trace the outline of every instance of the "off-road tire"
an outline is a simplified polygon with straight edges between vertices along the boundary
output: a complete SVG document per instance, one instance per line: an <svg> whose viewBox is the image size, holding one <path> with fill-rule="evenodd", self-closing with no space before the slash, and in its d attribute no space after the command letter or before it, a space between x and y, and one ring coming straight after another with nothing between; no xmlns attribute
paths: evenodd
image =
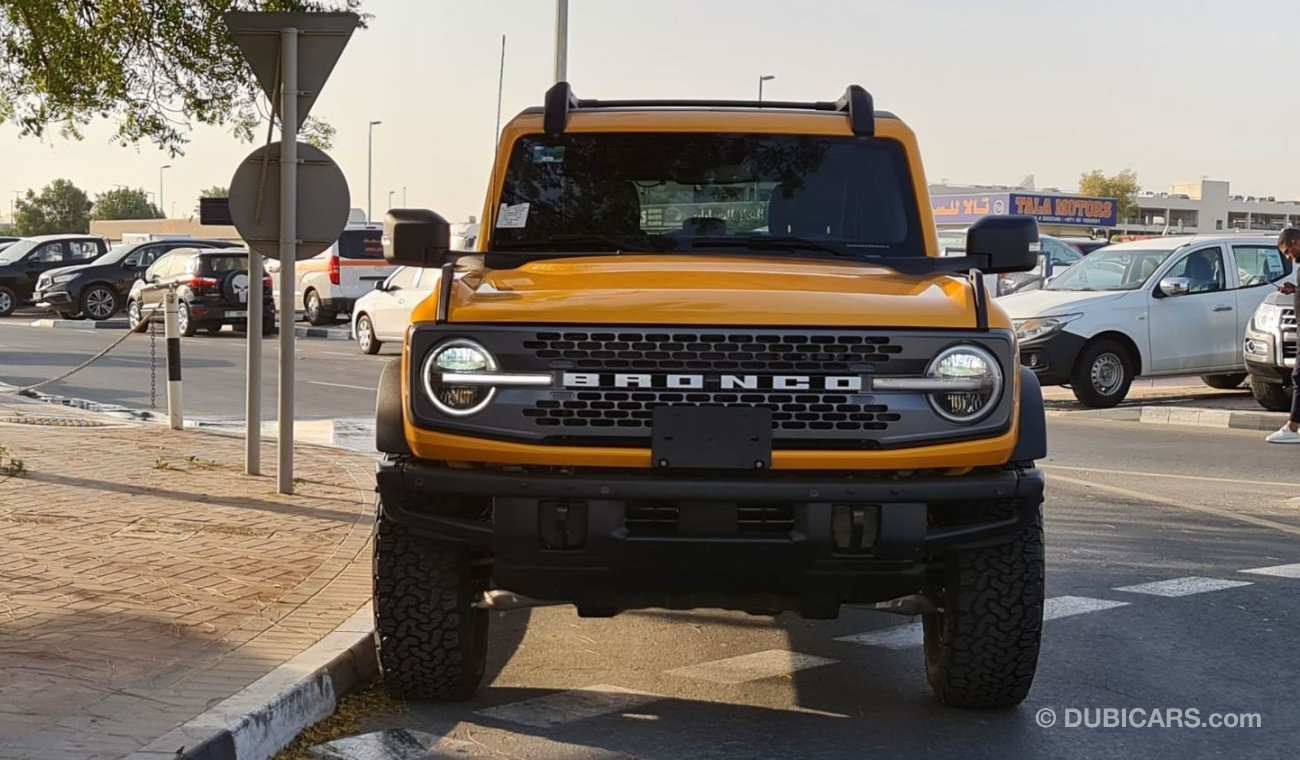
<svg viewBox="0 0 1300 760"><path fill-rule="evenodd" d="M1251 376L1249 386L1255 400L1266 410L1277 412L1288 412L1291 408L1293 393L1292 387L1276 383L1270 383Z"/></svg>
<svg viewBox="0 0 1300 760"><path fill-rule="evenodd" d="M1071 376L1070 387L1077 400L1085 406L1098 409L1115 407L1126 398L1134 378L1133 360L1126 348L1114 340L1102 339L1087 346L1078 359ZM1105 392L1094 385L1093 376L1094 366L1103 361L1110 362L1112 359L1118 363L1117 371L1121 372L1114 387Z"/></svg>
<svg viewBox="0 0 1300 760"><path fill-rule="evenodd" d="M384 516L381 503L375 530L374 547L374 605L380 664L386 690L395 698L414 700L461 701L473 695L485 675L488 611L471 607L482 590L470 573L468 552L462 548L417 536Z"/></svg>
<svg viewBox="0 0 1300 760"><path fill-rule="evenodd" d="M1211 388L1225 390L1233 390L1239 388L1247 378L1247 373L1230 373L1232 374L1204 375L1200 378L1204 384Z"/></svg>
<svg viewBox="0 0 1300 760"><path fill-rule="evenodd" d="M334 324L337 320L337 314L325 307L321 298L317 291L309 289L304 297L304 315L309 324L316 326L325 326Z"/></svg>
<svg viewBox="0 0 1300 760"><path fill-rule="evenodd" d="M1016 706L1025 699L1034 680L1040 647L1044 601L1044 547L1041 506L1032 525L1023 528L1011 542L989 547L959 551L943 557L942 588L937 592L942 611L923 616L925 666L928 680L941 704L960 707L991 708Z"/></svg>
<svg viewBox="0 0 1300 760"><path fill-rule="evenodd" d="M18 307L17 297L14 291L8 287L0 286L0 318L7 317L11 315Z"/></svg>

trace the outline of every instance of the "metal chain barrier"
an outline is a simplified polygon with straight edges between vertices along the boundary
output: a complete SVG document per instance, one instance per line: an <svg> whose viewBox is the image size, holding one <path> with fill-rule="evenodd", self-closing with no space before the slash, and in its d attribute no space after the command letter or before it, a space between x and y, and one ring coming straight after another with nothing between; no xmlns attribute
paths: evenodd
<svg viewBox="0 0 1300 760"><path fill-rule="evenodd" d="M50 379L25 387L0 389L0 394L28 395L40 388L60 381L90 366L106 355L133 334L142 331L146 324L152 325L152 321L155 314L162 308L156 305L146 315L142 315L142 320L135 329L129 329L119 338L91 358L76 367Z"/></svg>
<svg viewBox="0 0 1300 760"><path fill-rule="evenodd" d="M153 312L151 312L149 323L150 349L150 410L156 409L156 382L157 366L156 341L157 323L151 319Z"/></svg>

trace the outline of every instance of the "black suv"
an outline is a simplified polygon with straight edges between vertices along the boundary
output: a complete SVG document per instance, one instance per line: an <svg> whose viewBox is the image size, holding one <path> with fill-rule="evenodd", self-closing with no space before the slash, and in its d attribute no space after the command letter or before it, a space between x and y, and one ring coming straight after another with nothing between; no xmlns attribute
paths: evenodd
<svg viewBox="0 0 1300 760"><path fill-rule="evenodd" d="M230 324L238 330L246 330L248 326L248 303L252 287L248 275L248 252L242 249L196 249L191 247L178 249L163 255L141 273L128 295L127 314L132 329L137 328L149 311L156 308L161 312L164 296L168 288L175 287L178 298L177 316L180 333L184 336L192 336L201 328L217 333L223 325ZM271 334L275 327L275 311L272 296L271 277L263 277L262 294L264 307L262 327L263 334Z"/></svg>
<svg viewBox="0 0 1300 760"><path fill-rule="evenodd" d="M30 304L32 295L41 274L50 270L70 265L91 262L102 256L109 249L104 238L87 235L47 235L25 238L10 244L0 251L0 317L8 316L21 305Z"/></svg>
<svg viewBox="0 0 1300 760"><path fill-rule="evenodd" d="M103 256L90 263L50 270L40 276L33 295L37 306L69 319L87 318L97 321L109 319L121 310L139 274L165 253L180 248L238 248L237 242L177 238L136 243L126 243L115 246Z"/></svg>

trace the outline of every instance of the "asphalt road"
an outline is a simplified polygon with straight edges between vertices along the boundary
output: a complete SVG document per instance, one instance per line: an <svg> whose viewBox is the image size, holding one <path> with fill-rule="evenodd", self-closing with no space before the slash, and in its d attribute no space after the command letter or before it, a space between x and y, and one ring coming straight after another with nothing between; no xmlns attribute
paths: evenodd
<svg viewBox="0 0 1300 760"><path fill-rule="evenodd" d="M296 339L296 419L372 417L377 384L386 356L363 356L351 341L300 338ZM149 335L133 335L97 363L65 380L40 389L45 393L142 410L150 409L151 367L156 367L156 410L166 413L166 386L165 343L159 335L153 362ZM0 318L0 382L22 387L51 378L85 361L123 334L118 330L30 328L31 317ZM183 396L187 418L243 419L246 353L244 336L227 330L216 336L204 334L182 340ZM278 338L264 343L262 411L265 420L276 418ZM385 348L384 353L394 357L398 350Z"/></svg>
<svg viewBox="0 0 1300 760"><path fill-rule="evenodd" d="M1118 423L1100 424L1053 420L1047 519L1049 608L1060 616L1047 622L1037 683L1023 707L1002 711L966 711L941 707L928 694L920 650L907 618L853 609L834 622L808 622L786 614L775 620L714 611L629 613L609 620L580 619L567 606L495 614L488 684L468 703L412 706L366 719L363 734L336 745L335 758L756 758L958 757L963 758L1293 758L1300 729L1300 661L1294 654L1300 616L1300 507L1288 501L1300 495L1293 472L1300 450L1264 445L1259 434ZM1225 716L1258 715L1259 727L1209 728L1212 715ZM1183 728L1148 725L1155 710L1170 724L1181 710ZM1104 727L1122 716L1133 726ZM859 643L840 639L867 633Z"/></svg>

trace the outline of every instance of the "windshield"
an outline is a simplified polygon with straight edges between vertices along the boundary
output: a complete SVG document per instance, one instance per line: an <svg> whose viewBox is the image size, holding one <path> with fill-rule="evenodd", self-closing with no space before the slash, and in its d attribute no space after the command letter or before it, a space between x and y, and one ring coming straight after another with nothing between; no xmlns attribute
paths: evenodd
<svg viewBox="0 0 1300 760"><path fill-rule="evenodd" d="M124 243L111 247L107 253L102 256L97 263L108 264L116 264L121 262L126 256L131 251L139 246L135 243Z"/></svg>
<svg viewBox="0 0 1300 760"><path fill-rule="evenodd" d="M705 246L772 252L775 243L798 237L854 254L922 257L924 250L911 178L903 145L886 139L728 134L566 134L555 136L530 136L517 141L509 162L491 245L492 250L584 252L633 251L695 251Z"/></svg>
<svg viewBox="0 0 1300 760"><path fill-rule="evenodd" d="M0 251L0 264L7 264L17 262L38 245L40 242L32 239L23 239L12 243L12 244Z"/></svg>
<svg viewBox="0 0 1300 760"><path fill-rule="evenodd" d="M1118 250L1102 249L1080 260L1047 285L1046 290L1079 291L1126 291L1140 289L1147 282L1176 249L1164 249Z"/></svg>

